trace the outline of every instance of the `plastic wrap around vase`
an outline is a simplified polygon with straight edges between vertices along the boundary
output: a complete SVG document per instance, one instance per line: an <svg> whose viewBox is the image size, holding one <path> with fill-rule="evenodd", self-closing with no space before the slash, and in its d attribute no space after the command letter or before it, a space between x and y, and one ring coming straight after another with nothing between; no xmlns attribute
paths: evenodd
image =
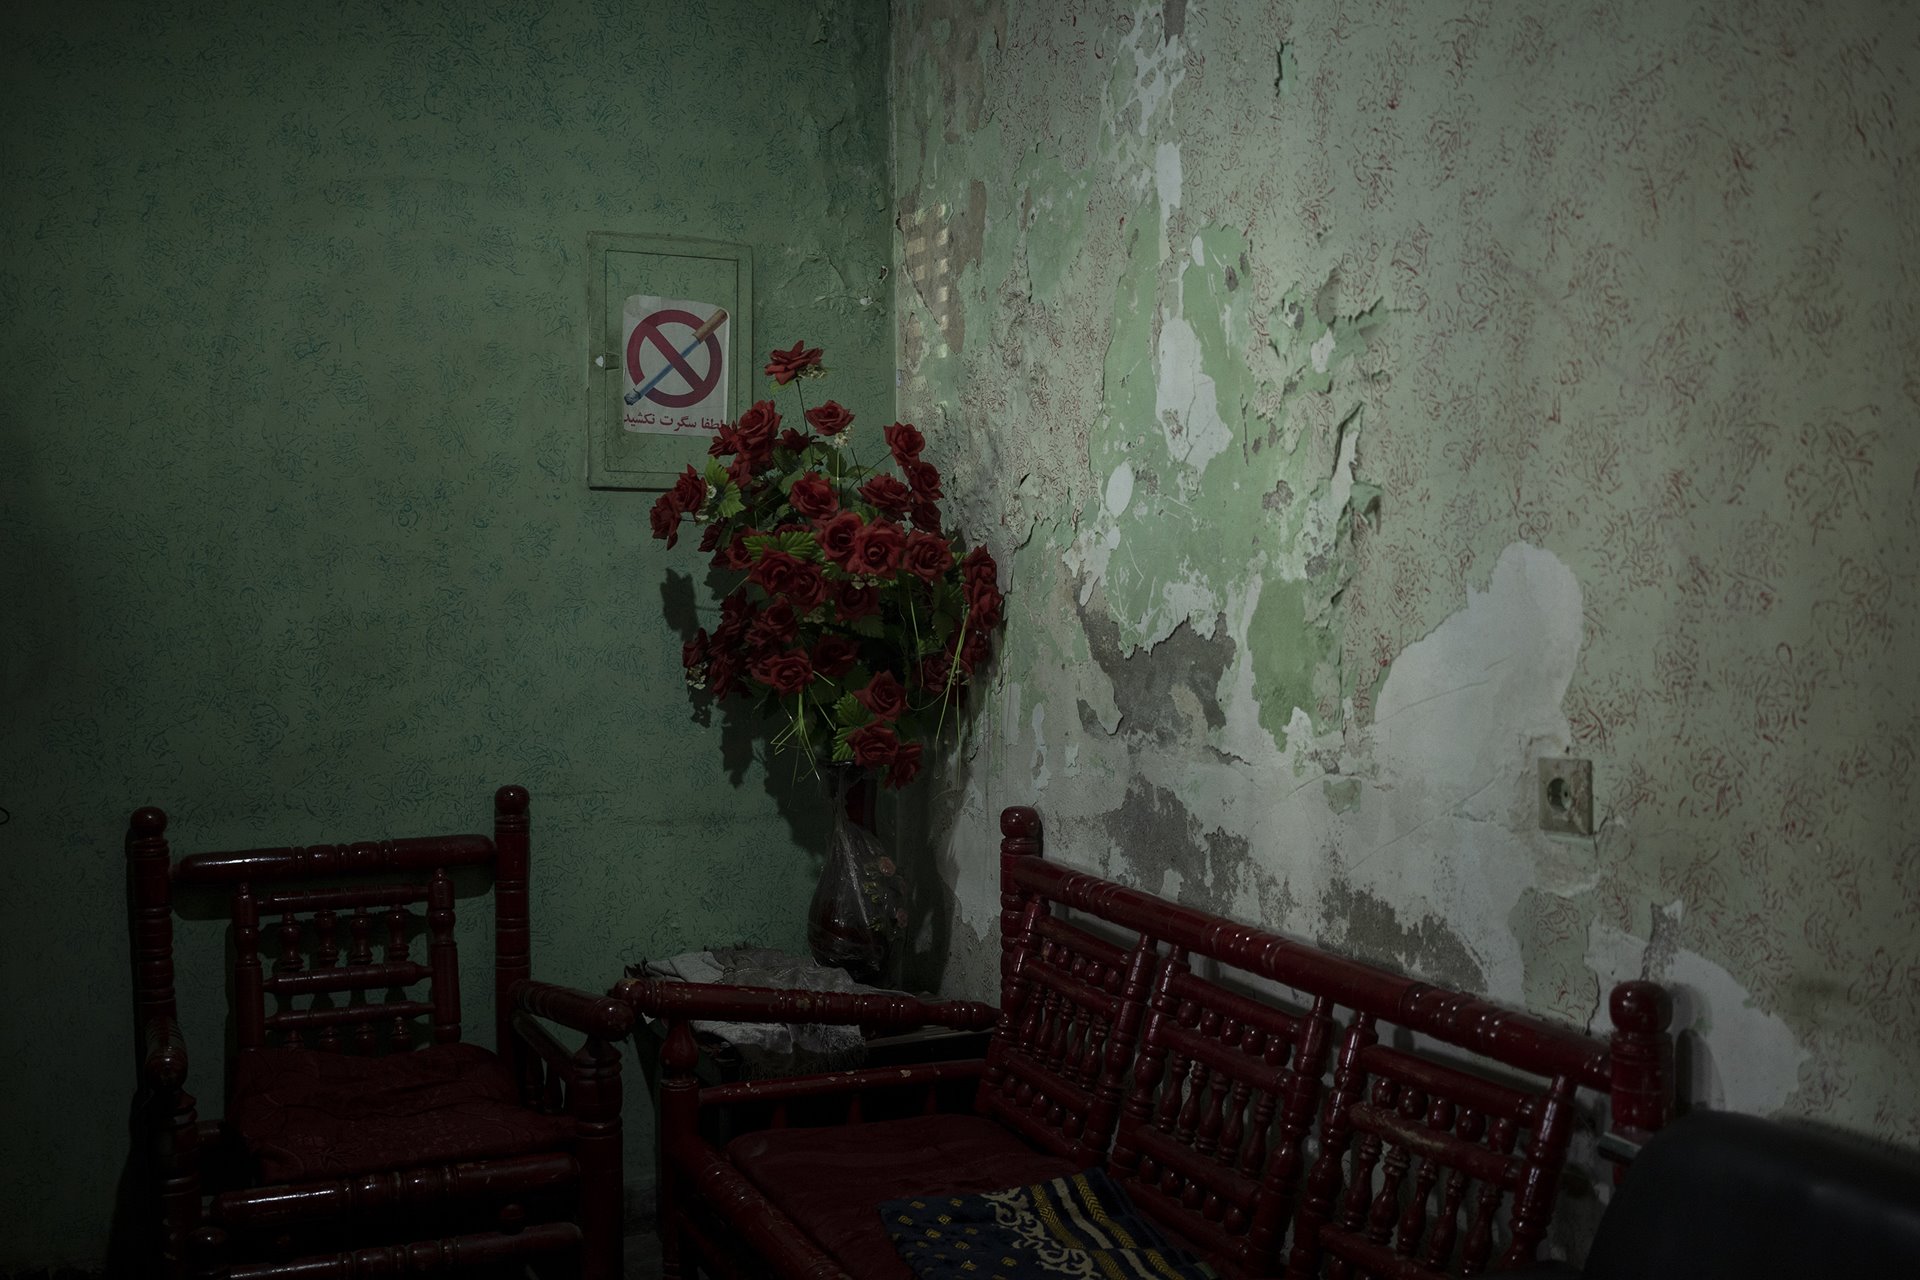
<svg viewBox="0 0 1920 1280"><path fill-rule="evenodd" d="M890 977L894 941L903 934L905 885L872 828L871 785L863 772L841 769L828 776L832 821L825 864L809 907L807 935L810 952L818 963L839 968L858 982L885 986Z"/></svg>

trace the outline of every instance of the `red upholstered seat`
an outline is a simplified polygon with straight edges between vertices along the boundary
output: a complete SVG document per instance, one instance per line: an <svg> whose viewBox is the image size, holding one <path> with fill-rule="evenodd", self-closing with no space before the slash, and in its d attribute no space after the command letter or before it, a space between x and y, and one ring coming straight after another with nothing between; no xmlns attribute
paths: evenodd
<svg viewBox="0 0 1920 1280"><path fill-rule="evenodd" d="M565 1115L547 1115L522 1107L509 1069L494 1053L468 1043L447 1043L377 1057L270 1047L241 1055L228 1119L269 1181L284 1182L505 1156L569 1146L573 1122Z"/></svg>
<svg viewBox="0 0 1920 1280"><path fill-rule="evenodd" d="M736 1140L726 1148L731 1162L848 1272L870 1280L912 1280L912 1272L899 1256L881 1224L877 1205L886 1200L919 1194L985 1192L1077 1173L1075 1162L1034 1150L997 1123L975 1115L937 1114L855 1125L756 1131Z"/></svg>

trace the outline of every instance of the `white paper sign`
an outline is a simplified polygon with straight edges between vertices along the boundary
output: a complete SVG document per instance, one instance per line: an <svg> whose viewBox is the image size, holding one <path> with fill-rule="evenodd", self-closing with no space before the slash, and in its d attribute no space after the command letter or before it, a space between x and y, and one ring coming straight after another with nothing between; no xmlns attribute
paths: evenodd
<svg viewBox="0 0 1920 1280"><path fill-rule="evenodd" d="M625 299L623 310L625 393L622 400L622 423L626 432L711 435L728 420L727 367L730 320L723 309L712 303L633 294Z"/></svg>

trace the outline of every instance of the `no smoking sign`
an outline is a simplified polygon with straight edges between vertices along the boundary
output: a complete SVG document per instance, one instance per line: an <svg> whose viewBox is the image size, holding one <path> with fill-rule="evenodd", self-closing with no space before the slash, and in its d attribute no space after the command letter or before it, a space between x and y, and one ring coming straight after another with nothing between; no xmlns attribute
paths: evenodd
<svg viewBox="0 0 1920 1280"><path fill-rule="evenodd" d="M729 323L727 313L716 304L632 294L623 305L624 360L627 383L622 421L625 431L666 434L712 433L728 420L726 361Z"/></svg>

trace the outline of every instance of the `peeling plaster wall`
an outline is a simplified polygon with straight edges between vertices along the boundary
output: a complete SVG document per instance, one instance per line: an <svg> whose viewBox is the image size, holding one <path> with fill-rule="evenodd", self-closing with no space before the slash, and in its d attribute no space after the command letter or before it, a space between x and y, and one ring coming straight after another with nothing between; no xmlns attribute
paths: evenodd
<svg viewBox="0 0 1920 1280"><path fill-rule="evenodd" d="M1676 987L1690 1095L1715 1106L1798 1113L1920 1142L1920 834L1911 816L1920 689L1900 639L1920 623L1919 223L1901 201L1920 181L1920 19L1907 3L1601 3L1540 15L1488 2L1014 4L999 0L903 0L894 13L896 191L904 265L898 291L901 413L926 429L963 523L999 553L1011 603L1006 649L932 809L954 918L945 985L972 994L995 986L995 813L1012 802L1042 809L1052 856L1559 1018L1603 1027L1606 986L1642 972ZM1594 761L1598 834L1587 840L1537 832L1534 759L1564 753Z"/></svg>

